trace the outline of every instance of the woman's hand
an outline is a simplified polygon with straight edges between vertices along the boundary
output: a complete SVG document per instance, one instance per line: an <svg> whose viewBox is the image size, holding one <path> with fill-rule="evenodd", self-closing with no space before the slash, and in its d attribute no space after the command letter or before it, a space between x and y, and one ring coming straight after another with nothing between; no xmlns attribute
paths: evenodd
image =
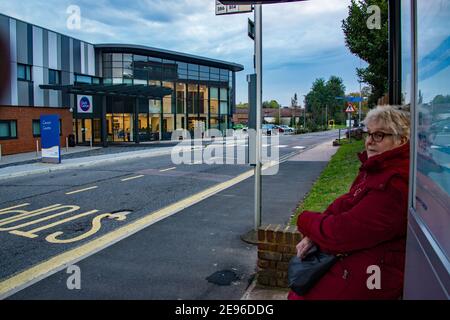
<svg viewBox="0 0 450 320"><path fill-rule="evenodd" d="M314 246L314 242L309 238L308 237L304 237L297 245L296 247L297 251L297 256L302 259L305 257L307 252Z"/></svg>

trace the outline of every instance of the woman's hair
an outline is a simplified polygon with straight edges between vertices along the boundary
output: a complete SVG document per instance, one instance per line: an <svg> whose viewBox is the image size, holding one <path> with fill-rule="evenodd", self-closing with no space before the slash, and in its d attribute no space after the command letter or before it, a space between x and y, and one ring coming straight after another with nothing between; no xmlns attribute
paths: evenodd
<svg viewBox="0 0 450 320"><path fill-rule="evenodd" d="M394 135L394 139L399 140L403 137L406 137L409 141L410 137L410 114L408 105L402 106L398 106L382 105L384 106L379 106L369 111L365 118L363 122L366 126L371 122L375 122L386 128L391 129Z"/></svg>

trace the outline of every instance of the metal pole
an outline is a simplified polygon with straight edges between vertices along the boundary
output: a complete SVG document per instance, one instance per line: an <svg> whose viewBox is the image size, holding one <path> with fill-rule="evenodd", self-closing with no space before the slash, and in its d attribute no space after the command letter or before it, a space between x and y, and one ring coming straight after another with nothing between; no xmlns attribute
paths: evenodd
<svg viewBox="0 0 450 320"><path fill-rule="evenodd" d="M348 134L349 144L351 141L351 114L352 113L348 112L348 123L349 121L348 128L349 128L348 130Z"/></svg>
<svg viewBox="0 0 450 320"><path fill-rule="evenodd" d="M279 104L279 109L278 107L279 111L278 113L279 113L278 125L281 125L281 104Z"/></svg>
<svg viewBox="0 0 450 320"><path fill-rule="evenodd" d="M306 128L306 104L304 107L304 125L303 126L305 130Z"/></svg>
<svg viewBox="0 0 450 320"><path fill-rule="evenodd" d="M91 133L90 142L90 147L92 150L93 144L92 135Z"/></svg>
<svg viewBox="0 0 450 320"><path fill-rule="evenodd" d="M262 97L262 8L261 4L256 4L254 13L255 27L255 54L256 92L256 139L255 158L256 162L255 171L255 230L256 232L261 225L261 202L262 198L261 181L261 142L262 138L261 133L261 119Z"/></svg>
<svg viewBox="0 0 450 320"><path fill-rule="evenodd" d="M36 140L36 157L40 156L39 155L39 142L40 141Z"/></svg>
<svg viewBox="0 0 450 320"><path fill-rule="evenodd" d="M2 154L2 146L0 143L0 160L1 162Z"/></svg>
<svg viewBox="0 0 450 320"><path fill-rule="evenodd" d="M360 126L362 114L362 101L359 101L359 113L358 126ZM361 83L362 82L359 82L359 86L360 100L362 100Z"/></svg>
<svg viewBox="0 0 450 320"><path fill-rule="evenodd" d="M66 137L66 152L70 151L69 150L68 141L68 137Z"/></svg>

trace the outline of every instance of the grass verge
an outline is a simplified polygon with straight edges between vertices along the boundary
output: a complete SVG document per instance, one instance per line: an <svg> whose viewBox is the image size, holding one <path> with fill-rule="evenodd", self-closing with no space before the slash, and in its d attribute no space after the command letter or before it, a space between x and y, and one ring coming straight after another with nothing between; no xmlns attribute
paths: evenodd
<svg viewBox="0 0 450 320"><path fill-rule="evenodd" d="M364 149L364 144L362 140L358 141L353 140L350 144L347 140L341 139L342 144L339 149L330 161L303 201L299 203L295 213L291 220L291 225L296 225L297 218L300 213L305 210L323 212L335 199L348 191L358 172L360 162L356 154Z"/></svg>

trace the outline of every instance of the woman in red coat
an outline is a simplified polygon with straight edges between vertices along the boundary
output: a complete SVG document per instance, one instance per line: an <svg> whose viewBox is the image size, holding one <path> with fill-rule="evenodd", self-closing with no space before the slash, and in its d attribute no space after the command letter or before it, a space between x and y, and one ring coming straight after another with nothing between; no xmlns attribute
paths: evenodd
<svg viewBox="0 0 450 320"><path fill-rule="evenodd" d="M349 300L362 299L398 299L402 296L406 240L409 164L409 113L393 106L379 106L369 112L364 122L367 128L365 134L365 151L358 155L362 163L357 177L348 192L334 201L323 213L307 211L301 213L297 222L298 230L305 236L297 246L297 255L302 258L312 246L317 245L324 252L343 255L321 279L302 297L291 291L287 298L292 300L299 299L311 300L322 299L345 299Z"/></svg>

